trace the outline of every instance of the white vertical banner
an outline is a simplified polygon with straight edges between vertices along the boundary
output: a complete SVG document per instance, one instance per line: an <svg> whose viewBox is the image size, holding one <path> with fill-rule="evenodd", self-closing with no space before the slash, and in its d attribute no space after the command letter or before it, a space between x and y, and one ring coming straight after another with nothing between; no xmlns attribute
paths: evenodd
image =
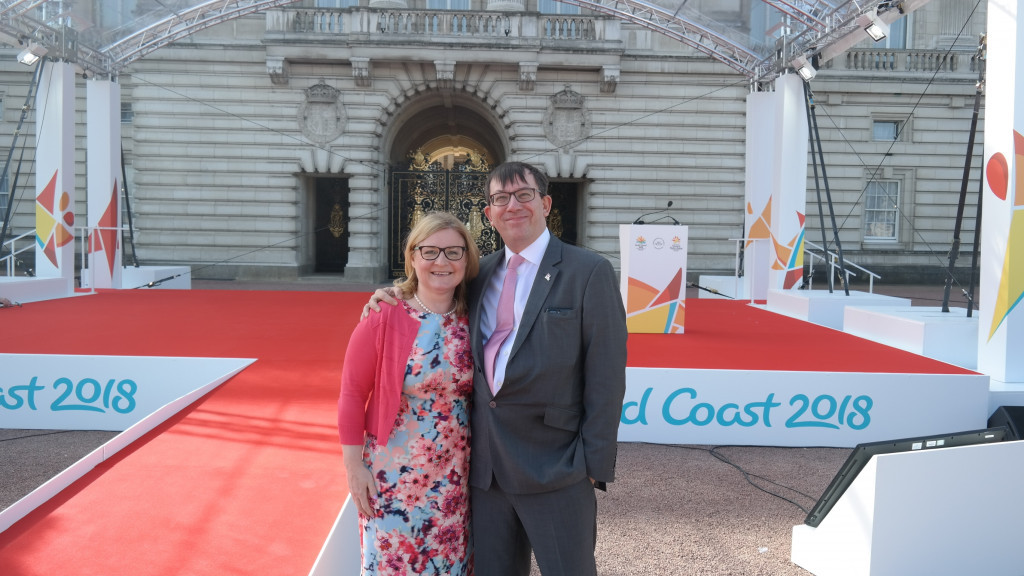
<svg viewBox="0 0 1024 576"><path fill-rule="evenodd" d="M804 93L804 82L797 74L788 74L778 78L775 83L775 106L774 113L776 142L773 148L773 176L775 201L772 206L772 243L774 258L770 268L769 285L771 289L799 289L803 283L803 258L807 186L808 134L807 117Z"/></svg>
<svg viewBox="0 0 1024 576"><path fill-rule="evenodd" d="M753 92L747 98L746 131L746 168L745 181L743 275L744 294L749 295L752 300L767 300L769 273L772 260L770 220L773 193L772 176L773 150L776 144L774 114L775 93L770 92Z"/></svg>
<svg viewBox="0 0 1024 576"><path fill-rule="evenodd" d="M684 333L686 265L687 257L688 227L679 225L631 224L620 226L620 254L621 260L620 289L627 315L627 330L631 333L649 333L680 334Z"/></svg>
<svg viewBox="0 0 1024 576"><path fill-rule="evenodd" d="M75 70L72 64L47 60L40 64L44 66L36 97L36 241L36 276L42 278L62 278L67 282L66 291L69 296L74 290L75 266L74 237L75 215L75 174L74 170L75 120L74 114L75 92Z"/></svg>
<svg viewBox="0 0 1024 576"><path fill-rule="evenodd" d="M795 75L784 75L776 80L774 92L751 93L747 100L745 237L747 241L744 256L745 285L754 300L766 299L768 289L796 289L802 285L806 198L808 135L802 79Z"/></svg>
<svg viewBox="0 0 1024 576"><path fill-rule="evenodd" d="M121 215L120 204L121 174L120 87L115 81L94 78L87 81L87 128L88 174L87 214L88 218L88 260L89 286L93 288L121 288L122 250L120 229Z"/></svg>
<svg viewBox="0 0 1024 576"><path fill-rule="evenodd" d="M978 370L999 381L1018 383L1024 382L1024 316L1024 187L1020 185L1024 176L1024 94L1018 88L1018 79L1024 78L1024 41L1018 21L1022 0L990 0L988 10L986 93L986 118L999 119L986 127L984 140L985 176L980 253L979 327Z"/></svg>

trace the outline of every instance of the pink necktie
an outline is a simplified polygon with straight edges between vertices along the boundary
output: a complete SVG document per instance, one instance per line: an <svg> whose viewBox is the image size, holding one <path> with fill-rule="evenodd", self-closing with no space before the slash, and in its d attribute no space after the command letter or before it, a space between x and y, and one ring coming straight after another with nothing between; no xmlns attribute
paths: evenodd
<svg viewBox="0 0 1024 576"><path fill-rule="evenodd" d="M517 254L513 254L509 262L499 299L494 331L488 340L484 348L484 354L485 374L492 393L496 394L497 390L494 381L495 362L498 351L513 329L514 325L514 309L517 274L517 268L524 261L523 257Z"/></svg>

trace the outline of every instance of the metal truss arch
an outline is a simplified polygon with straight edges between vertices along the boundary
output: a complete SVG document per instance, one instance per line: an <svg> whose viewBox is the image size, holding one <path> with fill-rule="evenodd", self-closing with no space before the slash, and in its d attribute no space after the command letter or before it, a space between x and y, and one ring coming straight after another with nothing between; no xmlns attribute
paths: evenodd
<svg viewBox="0 0 1024 576"><path fill-rule="evenodd" d="M684 18L661 7L634 0L557 0L563 3L576 6L612 16L641 26L679 41L726 64L735 70L749 76L755 75L762 58L754 51L703 24Z"/></svg>
<svg viewBox="0 0 1024 576"><path fill-rule="evenodd" d="M864 39L857 19L866 14L877 15L890 22L931 0L757 0L751 5L767 7L766 19L774 25L756 39L733 26L714 21L702 10L686 5L691 0L557 0L562 2L640 26L677 41L721 62L755 82L770 81L785 71L794 57L802 55L823 55L822 62ZM113 77L134 61L170 43L229 20L294 3L299 0L154 0L153 8L114 28L104 29L89 20L93 12L99 10L98 0L0 0L0 39L13 45L44 45L49 51L48 57L75 62L84 71ZM740 14L750 24L756 11Z"/></svg>
<svg viewBox="0 0 1024 576"><path fill-rule="evenodd" d="M116 71L122 69L133 61L146 55L172 42L218 24L267 9L275 8L294 3L299 0L211 0L197 5L184 12L176 13L100 49L110 58L112 70Z"/></svg>

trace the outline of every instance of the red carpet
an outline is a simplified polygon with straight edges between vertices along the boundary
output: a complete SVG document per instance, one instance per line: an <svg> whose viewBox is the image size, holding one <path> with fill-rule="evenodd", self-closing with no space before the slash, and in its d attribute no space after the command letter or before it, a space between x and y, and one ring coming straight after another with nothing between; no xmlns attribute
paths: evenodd
<svg viewBox="0 0 1024 576"><path fill-rule="evenodd" d="M0 575L48 575L286 575L307 574L347 494L336 431L336 401L344 349L366 294L343 293L137 290L37 303L3 312L0 348L3 352L228 357L259 358L255 363L200 401L81 479L54 499L0 535Z"/></svg>
<svg viewBox="0 0 1024 576"><path fill-rule="evenodd" d="M0 535L0 574L7 576L100 575L300 575L309 571L347 493L335 427L335 406L345 346L367 293L139 290L115 292L32 304L0 313L0 352L15 353L92 354L258 358L253 365L86 476ZM835 371L864 370L867 356L874 371L968 373L957 368L735 302L690 299L685 336L630 335L630 366Z"/></svg>

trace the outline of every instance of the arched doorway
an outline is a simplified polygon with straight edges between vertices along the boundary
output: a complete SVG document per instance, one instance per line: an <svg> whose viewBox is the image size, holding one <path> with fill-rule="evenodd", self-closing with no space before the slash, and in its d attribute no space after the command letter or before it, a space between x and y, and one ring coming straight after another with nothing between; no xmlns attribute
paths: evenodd
<svg viewBox="0 0 1024 576"><path fill-rule="evenodd" d="M486 203L486 178L491 168L507 157L507 138L503 127L493 113L480 102L466 95L427 94L406 105L396 119L396 130L389 145L388 198L389 206L387 235L388 273L393 279L404 275L403 241L418 218L429 211L447 210L455 214L468 225L483 255L502 249L503 243L484 215ZM583 185L582 180L552 179L548 191L553 201L548 226L554 236L576 245Z"/></svg>
<svg viewBox="0 0 1024 576"><path fill-rule="evenodd" d="M480 103L464 97L459 98L434 94L424 96L407 106L391 144L388 180L389 207L388 224L388 269L391 277L404 276L404 256L402 250L407 233L422 215L431 211L451 211L467 224L482 254L486 254L502 248L503 244L483 213L486 204L485 181L491 168L505 157L504 137L492 115L482 108Z"/></svg>

